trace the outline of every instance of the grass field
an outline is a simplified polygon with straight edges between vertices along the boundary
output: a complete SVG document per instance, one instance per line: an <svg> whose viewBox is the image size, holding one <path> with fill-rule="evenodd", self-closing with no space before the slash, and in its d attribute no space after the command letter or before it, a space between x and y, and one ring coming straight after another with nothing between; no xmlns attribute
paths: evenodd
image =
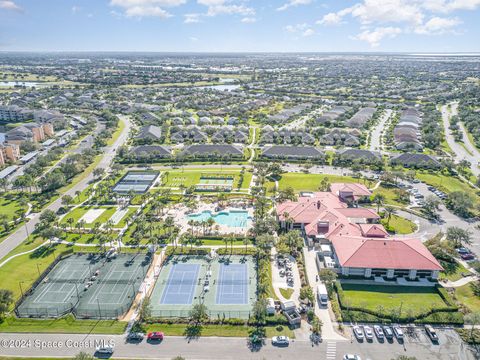
<svg viewBox="0 0 480 360"><path fill-rule="evenodd" d="M416 224L409 220L400 216L396 215L392 215L389 222L387 226L388 219L381 219L381 222L387 230L396 234L411 234L417 230Z"/></svg>
<svg viewBox="0 0 480 360"><path fill-rule="evenodd" d="M241 169L215 169L209 168L201 169L192 169L188 169L171 171L164 175L163 179L165 186L170 187L178 188L182 185L186 187L197 185L200 181L201 175L206 173L211 174L219 174L217 175L226 174L231 174L235 175L233 183L233 190L235 191L237 188L240 173ZM244 178L241 185L241 189L247 190L249 186L252 178L252 173L248 171L244 171Z"/></svg>
<svg viewBox="0 0 480 360"><path fill-rule="evenodd" d="M426 173L417 173L416 177L420 180L426 183L439 189L443 190L448 193L456 191L462 191L472 193L476 190L469 185L454 177L447 176L443 175ZM478 196L475 197L478 199Z"/></svg>
<svg viewBox="0 0 480 360"><path fill-rule="evenodd" d="M125 330L127 323L113 320L77 320L72 315L57 319L47 319L43 320L33 319L21 319L12 317L8 317L2 322L0 322L0 332L33 333L64 333L87 334L122 334Z"/></svg>
<svg viewBox="0 0 480 360"><path fill-rule="evenodd" d="M353 183L363 183L363 181L349 176L341 176L333 175L315 174L293 173L284 173L279 181L279 190L285 189L288 187L292 187L296 192L303 191L317 191L323 178L328 178L330 183L338 182ZM367 181L365 186L369 187L373 185L371 182Z"/></svg>
<svg viewBox="0 0 480 360"><path fill-rule="evenodd" d="M80 244L90 244L99 243L95 240L97 240L96 234L76 233L71 233L67 232L62 234L61 239L66 241L75 243ZM116 233L112 234L111 239L114 240Z"/></svg>
<svg viewBox="0 0 480 360"><path fill-rule="evenodd" d="M201 336L237 337L247 337L252 328L247 326L229 325L204 325L202 328ZM155 331L160 331L164 332L166 336L181 336L185 335L186 324L149 324L146 328L146 332ZM267 337L270 337L278 335L285 335L291 338L295 338L294 332L286 326L282 326L277 329L277 327L267 326L266 331Z"/></svg>
<svg viewBox="0 0 480 360"><path fill-rule="evenodd" d="M7 215L10 220L12 220L14 216L16 216L15 212L20 209L22 208L19 202L15 200L8 200L3 195L0 199L0 215Z"/></svg>
<svg viewBox="0 0 480 360"><path fill-rule="evenodd" d="M127 219L134 213L139 209L136 207L129 207L127 212L124 216L119 222L119 223L113 226L115 228L122 228L125 226L126 226Z"/></svg>
<svg viewBox="0 0 480 360"><path fill-rule="evenodd" d="M395 188L387 187L385 187L381 185L371 193L374 195L380 194L384 196L384 203L386 204L398 206L404 206L409 204L405 202L403 202L399 199Z"/></svg>
<svg viewBox="0 0 480 360"><path fill-rule="evenodd" d="M344 295L350 306L376 311L382 306L385 313L394 310L398 310L401 306L403 313L411 312L413 316L422 313L431 308L445 307L446 305L435 288L427 287L388 286L376 285L368 285L342 284Z"/></svg>
<svg viewBox="0 0 480 360"><path fill-rule="evenodd" d="M120 135L124 129L125 128L125 124L124 121L120 120L119 120L117 128L114 133L113 133L111 138L107 141L107 145L109 146L113 145Z"/></svg>
<svg viewBox="0 0 480 360"><path fill-rule="evenodd" d="M69 224L68 222L71 217L74 221L72 225L74 227L83 216L91 209L104 209L106 210L91 223L85 223L84 228L92 228L96 222L102 224L108 221L111 217L116 211L117 209L116 207L88 206L81 206L74 209L69 213L62 219L61 223Z"/></svg>
<svg viewBox="0 0 480 360"><path fill-rule="evenodd" d="M476 296L473 293L470 284L467 284L462 286L455 289L455 295L458 301L462 304L466 306L470 311L475 312L480 312L480 297Z"/></svg>
<svg viewBox="0 0 480 360"><path fill-rule="evenodd" d="M292 295L294 291L293 289L289 288L280 288L279 290L281 294L284 298L288 300Z"/></svg>

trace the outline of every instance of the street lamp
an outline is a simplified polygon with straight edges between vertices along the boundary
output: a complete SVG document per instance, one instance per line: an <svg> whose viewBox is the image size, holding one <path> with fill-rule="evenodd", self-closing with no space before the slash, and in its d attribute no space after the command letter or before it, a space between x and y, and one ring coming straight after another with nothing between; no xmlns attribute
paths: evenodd
<svg viewBox="0 0 480 360"><path fill-rule="evenodd" d="M40 274L39 263L36 263L36 265L39 277L40 277L41 273Z"/></svg>
<svg viewBox="0 0 480 360"><path fill-rule="evenodd" d="M22 285L23 282L24 284L24 281L19 281L19 285L21 293L22 298L24 295Z"/></svg>
<svg viewBox="0 0 480 360"><path fill-rule="evenodd" d="M101 318L101 311L100 307L99 300L100 299L96 298L97 303L99 312L99 318Z"/></svg>

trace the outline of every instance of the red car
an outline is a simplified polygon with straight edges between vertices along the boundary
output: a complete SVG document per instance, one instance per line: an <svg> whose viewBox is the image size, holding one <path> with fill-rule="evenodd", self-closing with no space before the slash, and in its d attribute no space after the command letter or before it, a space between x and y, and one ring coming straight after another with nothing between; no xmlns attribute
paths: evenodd
<svg viewBox="0 0 480 360"><path fill-rule="evenodd" d="M162 332L149 332L147 336L147 340L163 340L164 336L164 333Z"/></svg>

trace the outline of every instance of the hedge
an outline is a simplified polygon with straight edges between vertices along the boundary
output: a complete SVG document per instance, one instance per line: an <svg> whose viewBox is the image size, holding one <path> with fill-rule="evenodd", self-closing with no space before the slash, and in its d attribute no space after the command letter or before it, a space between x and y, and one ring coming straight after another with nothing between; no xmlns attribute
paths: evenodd
<svg viewBox="0 0 480 360"><path fill-rule="evenodd" d="M256 255L256 249L251 247L246 249L244 247L238 248L232 248L234 249L228 248L226 249L222 247L223 248L218 248L216 251L218 255Z"/></svg>
<svg viewBox="0 0 480 360"><path fill-rule="evenodd" d="M206 255L210 253L211 249L209 248L200 248L192 247L194 248L186 247L177 247L169 246L166 251L165 253L166 257L168 257L174 255Z"/></svg>

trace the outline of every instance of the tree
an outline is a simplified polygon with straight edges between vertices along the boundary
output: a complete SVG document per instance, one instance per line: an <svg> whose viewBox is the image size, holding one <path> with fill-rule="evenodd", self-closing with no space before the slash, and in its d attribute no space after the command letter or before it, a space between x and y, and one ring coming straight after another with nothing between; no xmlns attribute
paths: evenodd
<svg viewBox="0 0 480 360"><path fill-rule="evenodd" d="M61 200L62 205L68 206L69 205L73 202L73 198L70 195L66 194L68 195L64 195Z"/></svg>
<svg viewBox="0 0 480 360"><path fill-rule="evenodd" d="M313 334L317 335L321 335L322 331L323 322L316 316L314 316L311 322L311 330Z"/></svg>
<svg viewBox="0 0 480 360"><path fill-rule="evenodd" d="M5 232L9 232L10 228L10 220L7 214L0 214L0 223L3 227L5 231Z"/></svg>
<svg viewBox="0 0 480 360"><path fill-rule="evenodd" d="M329 190L330 186L330 182L328 178L329 177L323 177L320 183L319 190L323 192L325 192Z"/></svg>
<svg viewBox="0 0 480 360"><path fill-rule="evenodd" d="M375 194L372 199L372 203L376 204L377 206L377 213L379 212L380 206L384 203L385 199L385 196L379 193L377 194Z"/></svg>
<svg viewBox="0 0 480 360"><path fill-rule="evenodd" d="M51 210L47 209L40 215L39 220L44 223L49 224L55 223L57 220L57 215Z"/></svg>
<svg viewBox="0 0 480 360"><path fill-rule="evenodd" d="M296 201L297 199L297 197L293 188L294 187L289 186L283 190L281 190L278 192L277 201L281 203L282 202L287 201L285 200Z"/></svg>
<svg viewBox="0 0 480 360"><path fill-rule="evenodd" d="M143 321L148 319L151 318L152 312L152 308L150 300L150 298L146 297L145 297L143 301L140 309L139 316L140 320Z"/></svg>
<svg viewBox="0 0 480 360"><path fill-rule="evenodd" d="M315 300L315 296L311 287L309 286L303 286L300 290L300 296L299 294L300 299L304 299L308 300L310 304L314 304Z"/></svg>
<svg viewBox="0 0 480 360"><path fill-rule="evenodd" d="M468 245L472 243L471 238L471 231L467 230L454 226L451 227L447 228L446 236L447 240L453 243L455 247L460 247L464 244Z"/></svg>
<svg viewBox="0 0 480 360"><path fill-rule="evenodd" d="M103 168L96 168L93 170L93 174L95 178L99 178L105 173L105 169Z"/></svg>
<svg viewBox="0 0 480 360"><path fill-rule="evenodd" d="M8 311L9 307L13 302L14 300L12 291L3 289L0 289L0 319L2 319L7 311Z"/></svg>
<svg viewBox="0 0 480 360"><path fill-rule="evenodd" d="M464 315L464 319L465 323L471 325L470 339L471 338L473 338L473 334L475 327L476 326L480 324L480 312L475 312Z"/></svg>
<svg viewBox="0 0 480 360"><path fill-rule="evenodd" d="M254 304L253 309L253 313L254 317L257 322L257 324L264 324L266 319L267 313L266 311L267 303L266 299L261 299L257 300Z"/></svg>
<svg viewBox="0 0 480 360"><path fill-rule="evenodd" d="M474 205L473 199L472 199L471 195L465 192L460 191L456 191L449 194L446 202L447 206L453 210L457 214L463 217L470 217L470 212Z"/></svg>
<svg viewBox="0 0 480 360"><path fill-rule="evenodd" d="M434 219L438 218L438 212L440 204L440 200L436 197L432 195L430 195L426 197L424 206L422 208L424 213L429 217Z"/></svg>
<svg viewBox="0 0 480 360"><path fill-rule="evenodd" d="M195 304L192 308L189 314L189 316L190 320L193 324L198 325L202 324L206 319L208 319L207 307L203 304Z"/></svg>
<svg viewBox="0 0 480 360"><path fill-rule="evenodd" d="M333 270L325 268L322 268L319 272L319 279L330 289L328 290L333 290L333 285L336 281L338 276Z"/></svg>
<svg viewBox="0 0 480 360"><path fill-rule="evenodd" d="M394 207L390 206L385 206L384 213L386 217L387 215L387 225L388 227L392 216L393 215L395 215L397 211Z"/></svg>

